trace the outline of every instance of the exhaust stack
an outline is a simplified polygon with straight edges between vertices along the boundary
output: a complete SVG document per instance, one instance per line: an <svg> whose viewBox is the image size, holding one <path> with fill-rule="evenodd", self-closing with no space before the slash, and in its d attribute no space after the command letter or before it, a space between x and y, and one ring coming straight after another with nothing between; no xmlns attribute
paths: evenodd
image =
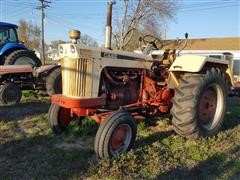
<svg viewBox="0 0 240 180"><path fill-rule="evenodd" d="M107 22L106 26L105 39L105 48L110 49L111 49L111 45L112 33L112 5L116 4L116 2L114 1L110 1L112 2L108 2L107 11Z"/></svg>

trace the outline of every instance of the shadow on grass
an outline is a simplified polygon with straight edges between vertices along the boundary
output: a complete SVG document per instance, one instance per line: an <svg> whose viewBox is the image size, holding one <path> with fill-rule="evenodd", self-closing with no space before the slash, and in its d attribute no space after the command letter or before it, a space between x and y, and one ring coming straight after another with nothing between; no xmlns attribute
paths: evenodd
<svg viewBox="0 0 240 180"><path fill-rule="evenodd" d="M65 149L57 148L55 145L63 140L61 136L55 136L49 133L49 135L30 137L12 141L4 144L0 145L0 179L66 179L71 179L71 177L82 177L89 167L91 165L90 162L93 158L94 153L91 149L83 148L85 149L73 148Z"/></svg>
<svg viewBox="0 0 240 180"><path fill-rule="evenodd" d="M164 139L172 135L174 132L172 129L171 131L167 131L155 132L151 134L146 137L143 137L136 141L134 148L135 149L140 148L141 146L141 148L145 146L149 146L158 141L160 141L160 142Z"/></svg>
<svg viewBox="0 0 240 180"><path fill-rule="evenodd" d="M222 153L218 153L214 154L211 158L209 158L205 161L201 162L196 166L194 168L190 169L186 167L180 167L160 175L157 179L214 179L218 178L229 179L239 179L240 177L240 146L237 146L232 150L228 152Z"/></svg>
<svg viewBox="0 0 240 180"><path fill-rule="evenodd" d="M24 102L22 103L10 106L0 106L0 121L12 121L24 119L25 117L30 116L38 115L43 113L47 113L50 105L50 103L46 102Z"/></svg>

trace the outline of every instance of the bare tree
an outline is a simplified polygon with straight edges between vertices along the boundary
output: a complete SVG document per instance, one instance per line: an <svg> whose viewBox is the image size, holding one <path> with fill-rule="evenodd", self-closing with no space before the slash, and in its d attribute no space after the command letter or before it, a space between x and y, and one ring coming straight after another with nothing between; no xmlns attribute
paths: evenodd
<svg viewBox="0 0 240 180"><path fill-rule="evenodd" d="M97 41L93 38L90 36L86 34L84 34L84 36L83 34L79 40L79 43L87 46L95 47L99 47ZM56 41L51 41L51 42L50 46L54 49L57 49L59 44L61 44L70 43L71 41L55 40Z"/></svg>
<svg viewBox="0 0 240 180"><path fill-rule="evenodd" d="M175 0L122 0L120 6L121 6L118 10L122 16L116 18L115 21L116 24L113 35L114 39L114 44L117 49L125 50L128 49L127 47L134 37L136 37L136 33L145 32L149 33L153 35L161 36L160 27L161 23L165 22L168 19L172 19L176 10L177 5Z"/></svg>
<svg viewBox="0 0 240 180"><path fill-rule="evenodd" d="M95 40L90 36L86 34L82 36L81 36L80 40L80 44L84 44L85 45L94 47L98 47L98 44L96 40Z"/></svg>
<svg viewBox="0 0 240 180"><path fill-rule="evenodd" d="M18 31L19 37L19 39L25 43L27 47L31 49L35 49L39 48L40 44L40 38L41 32L40 27L36 26L38 25L33 25L32 22L28 22L24 20L20 20L19 25Z"/></svg>

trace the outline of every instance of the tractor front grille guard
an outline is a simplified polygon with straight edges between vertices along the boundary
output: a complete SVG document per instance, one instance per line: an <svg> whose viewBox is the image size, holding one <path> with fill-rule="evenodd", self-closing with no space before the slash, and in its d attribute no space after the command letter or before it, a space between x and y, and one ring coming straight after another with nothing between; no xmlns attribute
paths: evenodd
<svg viewBox="0 0 240 180"><path fill-rule="evenodd" d="M67 97L78 98L87 98L91 97L92 85L92 59L81 58L77 59L68 58L64 58L61 63L62 67L62 79L63 95Z"/></svg>

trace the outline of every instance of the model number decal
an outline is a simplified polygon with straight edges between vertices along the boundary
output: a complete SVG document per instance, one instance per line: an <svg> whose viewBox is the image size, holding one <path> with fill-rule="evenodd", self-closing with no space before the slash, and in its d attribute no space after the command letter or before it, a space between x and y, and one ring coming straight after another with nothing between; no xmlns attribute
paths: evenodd
<svg viewBox="0 0 240 180"><path fill-rule="evenodd" d="M116 54L106 53L107 52L102 52L101 55L102 57L116 59L117 58Z"/></svg>

